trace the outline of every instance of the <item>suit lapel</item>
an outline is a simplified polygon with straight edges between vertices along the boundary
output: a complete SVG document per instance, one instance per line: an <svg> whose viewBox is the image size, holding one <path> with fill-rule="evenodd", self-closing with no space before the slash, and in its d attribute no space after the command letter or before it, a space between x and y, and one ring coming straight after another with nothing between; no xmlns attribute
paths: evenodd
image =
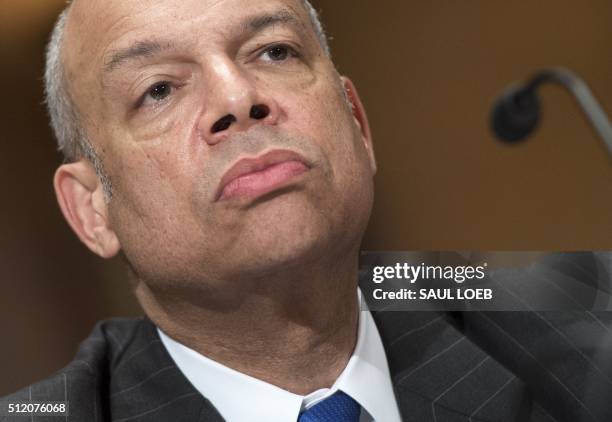
<svg viewBox="0 0 612 422"><path fill-rule="evenodd" d="M445 315L423 312L373 312L386 351L397 400L404 421L446 421L451 420L522 421L529 420L530 406L524 383L476 345L451 324Z"/></svg>
<svg viewBox="0 0 612 422"><path fill-rule="evenodd" d="M121 332L110 333L109 337L114 339L113 346L109 391L110 399L110 412L113 422L144 421L158 422L177 421L194 421L223 422L222 418L211 404L193 387L176 366L162 344L155 327L149 320L144 319L127 339Z"/></svg>

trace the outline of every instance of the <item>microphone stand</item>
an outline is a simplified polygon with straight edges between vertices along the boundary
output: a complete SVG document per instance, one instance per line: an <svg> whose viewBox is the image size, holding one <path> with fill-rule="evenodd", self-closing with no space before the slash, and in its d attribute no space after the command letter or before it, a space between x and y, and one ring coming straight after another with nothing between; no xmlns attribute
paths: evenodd
<svg viewBox="0 0 612 422"><path fill-rule="evenodd" d="M603 141L612 158L612 126L603 109L585 82L573 72L564 68L553 68L541 71L532 77L526 84L513 87L506 92L496 103L492 115L492 125L494 133L501 139L508 142L522 140L537 126L540 114L539 103L535 90L543 83L548 82L556 83L567 89L575 98L578 104Z"/></svg>

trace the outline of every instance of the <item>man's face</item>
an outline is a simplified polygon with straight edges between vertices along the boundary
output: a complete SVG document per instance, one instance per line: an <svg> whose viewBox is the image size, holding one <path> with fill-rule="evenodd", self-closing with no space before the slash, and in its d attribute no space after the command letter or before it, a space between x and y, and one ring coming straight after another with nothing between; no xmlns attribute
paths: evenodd
<svg viewBox="0 0 612 422"><path fill-rule="evenodd" d="M76 1L69 17L64 52L73 97L113 186L113 196L108 205L109 224L137 275L152 283L179 283L238 279L245 274L265 276L281 266L289 266L322 255L333 256L355 251L366 225L372 204L374 163L367 132L348 105L342 82L319 44L306 11L298 0L168 0L112 1Z"/></svg>

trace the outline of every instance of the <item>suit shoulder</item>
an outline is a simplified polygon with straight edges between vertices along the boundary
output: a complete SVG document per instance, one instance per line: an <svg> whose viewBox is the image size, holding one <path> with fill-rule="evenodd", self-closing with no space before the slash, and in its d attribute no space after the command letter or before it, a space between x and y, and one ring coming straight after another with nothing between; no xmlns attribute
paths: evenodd
<svg viewBox="0 0 612 422"><path fill-rule="evenodd" d="M129 319L120 319L118 318L101 321L97 323L89 336L80 345L72 363L84 362L89 364L89 369L94 373L114 367L121 358L130 345L144 336L150 336L155 335L155 327L147 318Z"/></svg>
<svg viewBox="0 0 612 422"><path fill-rule="evenodd" d="M112 369L113 363L118 360L125 349L142 330L154 330L154 326L146 319L113 319L98 322L88 337L79 345L76 355L68 365L47 378L26 387L5 397L0 397L0 405L12 402L47 401L68 401L73 404L70 409L71 414L85 410L89 412L99 412L103 397L108 393L109 374ZM75 409L77 403L79 408Z"/></svg>

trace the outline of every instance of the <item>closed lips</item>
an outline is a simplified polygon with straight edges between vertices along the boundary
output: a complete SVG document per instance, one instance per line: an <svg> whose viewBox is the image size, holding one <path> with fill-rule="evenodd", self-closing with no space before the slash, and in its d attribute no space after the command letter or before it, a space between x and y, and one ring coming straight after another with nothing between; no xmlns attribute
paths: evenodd
<svg viewBox="0 0 612 422"><path fill-rule="evenodd" d="M255 196L269 192L283 185L292 178L309 170L310 166L306 159L301 155L293 151L285 150L274 150L253 158L245 158L238 161L225 173L220 182L216 197L217 201L234 197Z"/></svg>

